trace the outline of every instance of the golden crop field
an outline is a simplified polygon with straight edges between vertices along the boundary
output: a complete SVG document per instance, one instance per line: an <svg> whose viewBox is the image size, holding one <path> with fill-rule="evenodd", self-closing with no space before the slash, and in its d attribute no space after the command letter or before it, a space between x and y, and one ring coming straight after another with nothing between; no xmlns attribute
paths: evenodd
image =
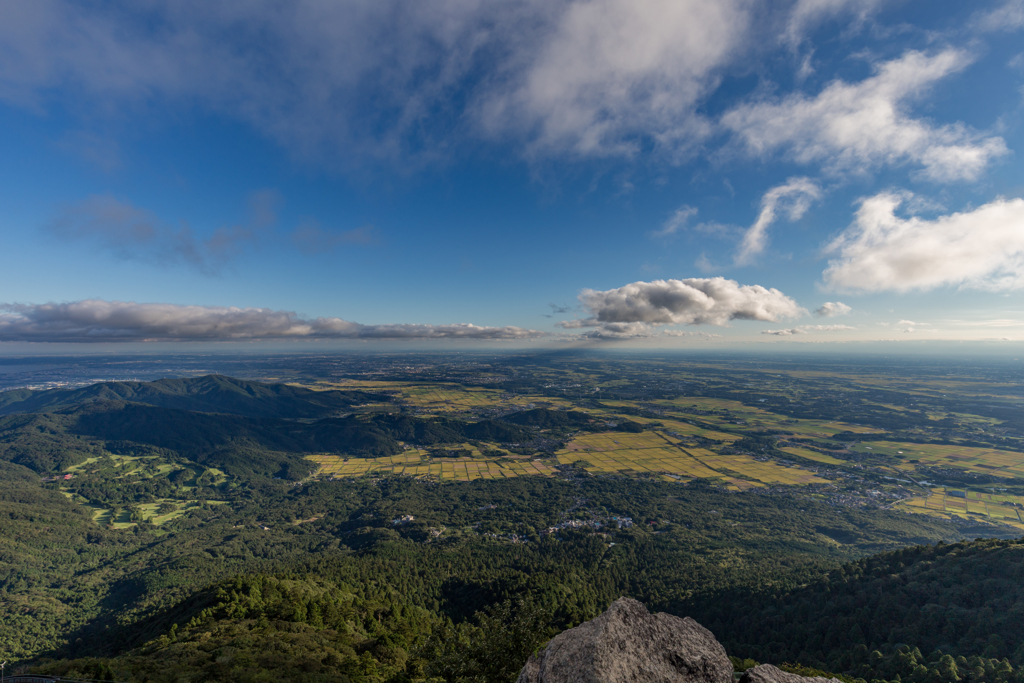
<svg viewBox="0 0 1024 683"><path fill-rule="evenodd" d="M786 424L781 428L797 436L820 437L830 437L835 433L848 431L859 434L869 434L880 433L884 431L875 428L841 422L829 422L818 420L798 420L792 424Z"/></svg>
<svg viewBox="0 0 1024 683"><path fill-rule="evenodd" d="M392 474L416 477L427 477L452 481L467 481L477 479L499 479L527 475L551 475L556 471L550 462L526 457L484 458L478 457L448 458L428 460L415 451L407 451L399 455L377 458L346 458L334 455L315 455L306 457L321 466L315 476L342 477L351 477L378 474Z"/></svg>
<svg viewBox="0 0 1024 683"><path fill-rule="evenodd" d="M797 447L780 447L779 450L794 455L826 464L839 465L845 464L843 461L826 454L811 450Z"/></svg>
<svg viewBox="0 0 1024 683"><path fill-rule="evenodd" d="M786 467L772 461L761 462L747 455L722 455L706 449L675 446L672 440L655 433L625 434L612 432L579 436L559 453L559 461L567 464L581 459L592 464L586 470L597 473L602 472L670 474L687 478L719 478L728 481L731 488L745 488L769 484L789 484L828 483L813 473L798 467Z"/></svg>
<svg viewBox="0 0 1024 683"><path fill-rule="evenodd" d="M947 519L954 515L964 518L981 517L1011 525L1024 530L1024 516L1021 511L1024 506L1024 496L1003 495L971 491L957 491L967 496L950 495L950 490L943 488L930 489L928 495L915 497L902 502L899 506L912 512L922 513Z"/></svg>
<svg viewBox="0 0 1024 683"><path fill-rule="evenodd" d="M741 435L700 428L688 423L669 420L656 420L663 425L665 430L675 432L683 435L696 436L709 439L731 443L742 438Z"/></svg>
<svg viewBox="0 0 1024 683"><path fill-rule="evenodd" d="M962 469L976 473L1007 477L1024 477L1024 453L992 449L950 445L924 444L879 441L858 443L852 450L892 456L902 460L896 467L906 471L913 471L917 465ZM910 462L917 459L918 463Z"/></svg>

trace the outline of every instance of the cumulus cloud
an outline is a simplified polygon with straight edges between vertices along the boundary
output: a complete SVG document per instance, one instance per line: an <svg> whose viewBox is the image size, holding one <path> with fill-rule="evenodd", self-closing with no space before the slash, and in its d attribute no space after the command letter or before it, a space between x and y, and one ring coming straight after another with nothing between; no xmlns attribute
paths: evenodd
<svg viewBox="0 0 1024 683"><path fill-rule="evenodd" d="M51 233L64 239L91 242L123 259L141 260L166 265L184 264L206 274L215 273L226 263L255 244L263 230L276 222L277 192L266 190L253 193L249 198L249 217L247 223L220 227L207 237L199 238L186 222L176 226L166 223L151 212L107 195L94 195L81 202L65 206L46 227Z"/></svg>
<svg viewBox="0 0 1024 683"><path fill-rule="evenodd" d="M23 304L0 304L0 341L43 342L199 341L231 341L277 339L449 339L506 340L534 338L544 333L517 327L483 327L465 323L442 325L408 324L365 325L331 317L305 319L292 312L258 308L219 307L93 300L84 300L70 303L29 305Z"/></svg>
<svg viewBox="0 0 1024 683"><path fill-rule="evenodd" d="M960 124L936 126L908 114L908 102L924 92L937 81L966 67L971 61L970 55L960 50L947 50L931 56L913 50L898 59L878 65L874 75L858 83L835 80L815 97L797 93L775 101L754 102L734 108L722 117L722 124L735 133L752 154L765 154L779 150L798 163L822 163L830 173L865 172L881 166L911 163L921 166L923 176L935 181L947 182L976 179L992 159L1008 152L1003 139L975 132Z"/></svg>
<svg viewBox="0 0 1024 683"><path fill-rule="evenodd" d="M486 94L476 111L485 130L501 132L516 128L533 132L532 152L564 151L587 156L634 155L646 140L674 151L688 148L711 134L712 124L696 113L696 105L716 86L721 70L741 50L752 20L751 6L741 0L595 0L566 4L522 71L509 76L510 88Z"/></svg>
<svg viewBox="0 0 1024 683"><path fill-rule="evenodd" d="M814 314L819 317L832 317L846 315L852 311L851 307L841 302L825 302L822 306L814 311Z"/></svg>
<svg viewBox="0 0 1024 683"><path fill-rule="evenodd" d="M944 215L930 220L914 216L904 218L896 215L896 210L910 196L906 193L885 192L863 200L856 214L853 224L828 246L828 251L839 254L831 261L822 275L827 286L841 290L859 290L868 292L926 290L952 285L968 288L992 290L1009 290L1024 287L1024 199L999 199L972 210Z"/></svg>
<svg viewBox="0 0 1024 683"><path fill-rule="evenodd" d="M800 335L815 332L831 332L857 329L854 327L838 324L831 325L805 325L787 329L769 330L763 330L761 334L777 336L789 336Z"/></svg>
<svg viewBox="0 0 1024 683"><path fill-rule="evenodd" d="M796 302L776 289L768 289L758 285L740 285L735 281L717 277L637 282L615 289L603 291L584 289L578 297L583 307L592 317L557 323L565 329L599 328L592 336L635 336L651 334L654 326L673 324L704 325L724 325L733 320L755 320L772 321L799 316L806 313Z"/></svg>
<svg viewBox="0 0 1024 683"><path fill-rule="evenodd" d="M754 256L763 252L767 244L767 230L776 220L778 211L784 211L791 222L799 220L807 211L812 201L821 198L821 188L807 177L789 178L786 183L768 190L762 198L760 212L756 221L746 232L735 259L736 264L748 264Z"/></svg>

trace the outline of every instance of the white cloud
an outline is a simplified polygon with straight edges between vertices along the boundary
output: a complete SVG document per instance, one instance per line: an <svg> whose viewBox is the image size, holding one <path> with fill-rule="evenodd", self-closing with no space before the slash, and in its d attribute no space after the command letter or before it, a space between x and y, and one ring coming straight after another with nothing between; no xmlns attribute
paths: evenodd
<svg viewBox="0 0 1024 683"><path fill-rule="evenodd" d="M650 336L653 326L673 324L706 325L724 325L733 319L772 321L800 316L806 312L796 302L776 289L768 289L758 285L740 285L735 281L718 277L637 282L615 289L603 291L584 289L578 299L591 318L559 322L560 327L568 329L599 328L597 336Z"/></svg>
<svg viewBox="0 0 1024 683"><path fill-rule="evenodd" d="M751 153L762 155L782 149L788 158L803 164L822 163L829 173L864 172L882 166L909 163L920 165L924 176L935 181L946 182L975 179L992 159L1007 152L1003 138L975 133L961 124L936 126L908 114L908 101L921 94L937 81L966 67L972 60L966 52L947 50L931 56L911 50L898 59L878 65L875 75L853 84L838 80L831 83L814 98L796 92L778 101L762 101L736 107L722 116L722 124L736 134Z"/></svg>
<svg viewBox="0 0 1024 683"><path fill-rule="evenodd" d="M73 108L93 120L104 115L195 108L244 122L296 155L336 163L402 159L404 169L444 157L470 136L516 142L527 156L629 157L655 148L672 160L681 160L717 133L718 124L700 112L703 104L739 59L766 50L765 31L777 30L791 40L830 16L866 17L879 0L803 0L768 8L747 0L517 0L509 2L478 0L377 0L373 2L160 0L83 3L70 0L38 0L5 5L0 31L0 99L42 114L52 107ZM1004 147L1001 139L973 134L962 126L935 127L907 117L901 108L907 98L968 61L962 53L947 52L930 59L915 53L881 67L878 75L859 84L833 83L815 99L797 95L775 103L763 102L732 110L723 121L756 152L787 148L795 158L824 162L839 169L904 160L922 164L931 176L943 179L975 176ZM99 164L117 164L116 147L87 140L75 143ZM877 133L884 141L863 142L864 135Z"/></svg>
<svg viewBox="0 0 1024 683"><path fill-rule="evenodd" d="M116 1L84 4L68 0L37 0L6 6L0 28L0 99L42 113L61 96L73 96L77 109L89 102L97 112L153 107L198 106L245 122L297 154L352 159L433 158L450 148L453 137L475 132L504 139L510 134L526 139L531 154L632 155L640 145L654 144L676 153L707 137L713 126L695 112L700 101L716 87L722 70L747 46L753 8L748 0L577 0L494 2L467 0L345 2L254 0L238 3L191 0Z"/></svg>
<svg viewBox="0 0 1024 683"><path fill-rule="evenodd" d="M899 331L906 333L913 333L919 328L931 328L931 324L918 322L907 320L900 320L897 324ZM934 330L929 329L924 331L933 332Z"/></svg>
<svg viewBox="0 0 1024 683"><path fill-rule="evenodd" d="M952 285L973 289L1006 290L1024 288L1024 199L998 199L973 210L941 216L930 220L917 217L900 218L895 211L907 197L906 193L885 192L865 199L858 210L853 224L827 247L830 252L838 252L838 258L831 260L823 275L826 285L838 290L895 291L927 290Z"/></svg>
<svg viewBox="0 0 1024 683"><path fill-rule="evenodd" d="M177 226L169 225L150 212L110 196L96 195L78 203L65 206L54 220L46 226L47 230L61 238L91 242L123 259L136 259L166 265L184 264L206 274L215 273L226 263L255 244L263 230L276 222L276 206L280 198L275 191L263 190L249 196L249 216L246 223L220 227L204 238L197 237L189 225L183 222Z"/></svg>
<svg viewBox="0 0 1024 683"><path fill-rule="evenodd" d="M814 311L814 314L819 317L834 317L848 314L852 311L851 307L841 302L825 302L822 306Z"/></svg>
<svg viewBox="0 0 1024 683"><path fill-rule="evenodd" d="M570 3L520 73L510 75L511 88L487 94L477 112L486 131L503 132L511 129L532 130L533 152L566 152L589 156L629 156L637 152L644 138L670 150L686 149L709 135L713 126L694 111L698 102L717 85L720 68L728 64L742 47L751 23L750 4L739 0L596 0Z"/></svg>
<svg viewBox="0 0 1024 683"><path fill-rule="evenodd" d="M807 29L816 23L833 16L852 13L857 21L862 21L882 4L882 0L797 0L791 12L786 31L786 41L794 45L800 41Z"/></svg>
<svg viewBox="0 0 1024 683"><path fill-rule="evenodd" d="M979 14L975 19L974 23L977 28L986 31L1012 31L1024 28L1024 0L1007 0L1004 4L992 10Z"/></svg>
<svg viewBox="0 0 1024 683"><path fill-rule="evenodd" d="M767 244L767 228L776 221L778 210L784 210L791 221L799 220L807 211L812 201L821 197L821 189L807 177L789 178L785 184L772 188L766 192L761 201L761 210L757 219L745 234L735 259L736 264L748 264L754 256L763 252Z"/></svg>
<svg viewBox="0 0 1024 683"><path fill-rule="evenodd" d="M674 234L686 226L689 219L698 213L698 209L685 204L678 208L673 214L663 225L661 229L652 234L657 237L668 236Z"/></svg>
<svg viewBox="0 0 1024 683"><path fill-rule="evenodd" d="M534 338L544 333L517 327L483 327L464 323L444 325L406 324L364 325L336 318L305 319L292 312L258 308L217 307L93 300L85 300L71 303L30 305L20 304L0 304L0 341L73 342L164 341L222 341L317 338L336 339L460 339L497 340Z"/></svg>
<svg viewBox="0 0 1024 683"><path fill-rule="evenodd" d="M760 334L779 336L791 336L805 334L815 332L828 332L852 330L857 328L839 324L832 325L805 325L787 329L771 330L763 330Z"/></svg>

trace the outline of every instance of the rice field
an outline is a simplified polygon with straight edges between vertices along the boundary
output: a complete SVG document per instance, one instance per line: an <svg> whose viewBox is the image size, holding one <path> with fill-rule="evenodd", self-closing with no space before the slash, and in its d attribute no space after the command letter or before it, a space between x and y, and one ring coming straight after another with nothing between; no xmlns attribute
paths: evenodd
<svg viewBox="0 0 1024 683"><path fill-rule="evenodd" d="M936 488L930 490L926 495L912 498L902 502L899 506L911 512L922 513L947 519L956 516L967 519L982 518L1011 525L1024 530L1024 497L955 489Z"/></svg>
<svg viewBox="0 0 1024 683"><path fill-rule="evenodd" d="M924 444L879 441L858 443L851 449L858 452L890 456L900 460L896 467L905 471L913 471L916 466L925 466L960 469L976 473L1005 477L1024 478L1024 453L992 449L950 445Z"/></svg>
<svg viewBox="0 0 1024 683"><path fill-rule="evenodd" d="M719 479L732 491L777 484L799 485L828 482L809 471L798 467L788 467L772 461L762 462L745 455L722 455L706 449L679 446L676 440L653 431L646 431L638 434L614 432L581 435L556 454L556 460L524 456L485 457L469 444L452 447L472 450L472 456L453 458L430 458L427 452L412 448L392 456L376 458L350 458L329 454L307 456L320 466L315 476L332 477L349 477L389 474L457 481L506 478L518 476L555 474L555 465L568 465L583 460L587 471L597 474L653 475L678 481L699 478Z"/></svg>
<svg viewBox="0 0 1024 683"><path fill-rule="evenodd" d="M797 456L825 464L836 465L842 465L847 463L832 456L812 450L796 447L780 447L779 450Z"/></svg>
<svg viewBox="0 0 1024 683"><path fill-rule="evenodd" d="M467 457L430 459L416 451L410 450L398 455L378 458L347 458L335 455L315 455L306 457L321 466L315 475L336 478L381 475L388 474L437 479L444 481L468 481L478 479L499 479L530 475L550 475L554 473L556 462L524 456L510 456L498 458Z"/></svg>
<svg viewBox="0 0 1024 683"><path fill-rule="evenodd" d="M727 482L729 488L740 489L773 484L789 484L828 483L813 473L798 467L787 467L772 461L762 462L746 455L722 455L708 449L677 446L674 440L652 431L638 434L604 433L578 437L559 453L559 461L566 464L582 459L591 464L585 469L594 473L641 473L674 475L675 479L717 478Z"/></svg>

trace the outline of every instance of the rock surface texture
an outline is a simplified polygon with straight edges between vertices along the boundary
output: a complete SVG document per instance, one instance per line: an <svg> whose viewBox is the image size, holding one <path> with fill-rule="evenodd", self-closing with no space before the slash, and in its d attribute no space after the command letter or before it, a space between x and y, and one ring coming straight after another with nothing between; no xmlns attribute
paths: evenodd
<svg viewBox="0 0 1024 683"><path fill-rule="evenodd" d="M628 598L620 598L598 617L557 635L543 651L531 657L522 670L516 683L733 683L733 668L723 647L709 631L690 618L685 619L662 613L651 615L642 603ZM789 683L788 679L766 679L752 679L749 683Z"/></svg>
<svg viewBox="0 0 1024 683"><path fill-rule="evenodd" d="M740 679L740 683L841 683L838 678L806 677L783 671L774 666L767 664L761 664L746 671Z"/></svg>

